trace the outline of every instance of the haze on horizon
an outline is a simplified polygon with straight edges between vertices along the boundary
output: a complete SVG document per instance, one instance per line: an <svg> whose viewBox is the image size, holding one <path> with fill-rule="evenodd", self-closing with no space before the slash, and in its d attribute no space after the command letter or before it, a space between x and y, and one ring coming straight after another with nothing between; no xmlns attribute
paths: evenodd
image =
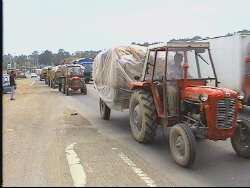
<svg viewBox="0 0 250 188"><path fill-rule="evenodd" d="M70 52L89 50L99 50L133 42L146 42L167 41L173 38L181 38L192 37L198 35L204 37L211 37L225 34L245 29L250 29L249 14L250 1L244 0L233 1L223 0L163 0L124 0L120 1L114 0L52 0L3 0L3 40L4 54L9 54L18 55L22 54L29 55L35 50L42 52L47 49L53 52L57 52L61 48Z"/></svg>

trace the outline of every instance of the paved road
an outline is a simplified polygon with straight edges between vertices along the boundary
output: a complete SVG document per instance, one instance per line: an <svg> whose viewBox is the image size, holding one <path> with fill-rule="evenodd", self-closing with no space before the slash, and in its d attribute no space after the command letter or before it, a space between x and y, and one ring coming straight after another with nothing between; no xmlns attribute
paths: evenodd
<svg viewBox="0 0 250 188"><path fill-rule="evenodd" d="M128 112L111 112L111 121L101 120L99 116L98 96L92 84L88 85L88 95L84 96L79 94L66 96L46 86L42 82L28 79L18 81L17 100L9 102L7 94L4 96L3 133L3 174L4 186L129 186L250 186L250 160L241 159L236 156L229 142L216 142L202 141L197 144L197 155L195 165L190 169L184 169L176 165L172 160L166 138L159 129L155 142L150 145L139 144L132 138L129 128Z"/></svg>

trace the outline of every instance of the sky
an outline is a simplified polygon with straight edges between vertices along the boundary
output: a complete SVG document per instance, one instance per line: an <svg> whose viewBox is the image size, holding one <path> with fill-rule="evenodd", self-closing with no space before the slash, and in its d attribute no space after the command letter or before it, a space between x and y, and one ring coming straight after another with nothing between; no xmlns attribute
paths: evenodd
<svg viewBox="0 0 250 188"><path fill-rule="evenodd" d="M11 55L30 54L35 50L41 53L47 49L55 53L61 48L72 53L76 51L95 50L100 50L110 48L119 45L126 45L132 42L166 42L170 39L192 37L196 35L204 37L212 37L226 34L244 29L250 30L250 15L249 10L250 4L250 0L145 0L3 0L3 40L4 54L10 53Z"/></svg>

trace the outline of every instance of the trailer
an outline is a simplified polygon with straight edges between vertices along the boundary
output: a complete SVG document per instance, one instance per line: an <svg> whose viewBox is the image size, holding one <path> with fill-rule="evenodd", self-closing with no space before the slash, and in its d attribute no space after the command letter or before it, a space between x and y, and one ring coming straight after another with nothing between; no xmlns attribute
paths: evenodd
<svg viewBox="0 0 250 188"><path fill-rule="evenodd" d="M248 105L250 105L250 32L239 32L234 34L225 36L221 36L202 40L204 42L209 42L210 44L211 53L213 57L217 75L219 82L220 82L218 86L228 88L235 90L245 96L244 102Z"/></svg>

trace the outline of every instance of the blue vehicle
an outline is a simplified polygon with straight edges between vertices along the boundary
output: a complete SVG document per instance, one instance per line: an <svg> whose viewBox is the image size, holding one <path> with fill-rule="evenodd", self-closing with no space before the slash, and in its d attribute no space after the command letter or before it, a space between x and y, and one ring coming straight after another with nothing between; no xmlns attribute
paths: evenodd
<svg viewBox="0 0 250 188"><path fill-rule="evenodd" d="M79 64L83 66L84 66L85 70L84 71L84 78L86 83L87 83L93 80L92 77L92 71L93 59L91 58L80 58L82 59L78 59L78 60L72 63L77 64Z"/></svg>
<svg viewBox="0 0 250 188"><path fill-rule="evenodd" d="M7 74L3 74L2 77L2 83L3 93L7 93L11 92L11 89L9 75Z"/></svg>

